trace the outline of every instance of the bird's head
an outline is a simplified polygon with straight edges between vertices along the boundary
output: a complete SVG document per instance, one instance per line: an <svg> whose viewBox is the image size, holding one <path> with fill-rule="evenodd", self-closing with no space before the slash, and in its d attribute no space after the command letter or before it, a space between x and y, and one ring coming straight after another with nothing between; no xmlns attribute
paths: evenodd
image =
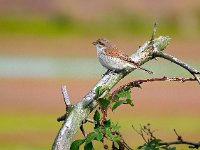
<svg viewBox="0 0 200 150"><path fill-rule="evenodd" d="M106 48L111 48L112 46L111 42L106 39L102 38L100 39L99 39L91 44L95 45L97 48L103 49Z"/></svg>

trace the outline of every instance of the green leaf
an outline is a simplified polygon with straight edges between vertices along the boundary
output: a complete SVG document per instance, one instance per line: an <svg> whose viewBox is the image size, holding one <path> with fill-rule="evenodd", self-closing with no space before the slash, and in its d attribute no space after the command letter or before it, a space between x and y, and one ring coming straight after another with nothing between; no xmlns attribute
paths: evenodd
<svg viewBox="0 0 200 150"><path fill-rule="evenodd" d="M117 102L113 105L112 110L113 111L118 107L123 104L126 103L126 100L121 100Z"/></svg>
<svg viewBox="0 0 200 150"><path fill-rule="evenodd" d="M126 101L129 105L134 106L133 102L134 101L130 99L126 99Z"/></svg>
<svg viewBox="0 0 200 150"><path fill-rule="evenodd" d="M111 127L111 123L110 118L109 120L105 120L104 122L104 126L107 127Z"/></svg>
<svg viewBox="0 0 200 150"><path fill-rule="evenodd" d="M119 145L118 142L114 141L113 140L114 146L118 149L119 149Z"/></svg>
<svg viewBox="0 0 200 150"><path fill-rule="evenodd" d="M101 105L103 110L105 110L108 106L110 103L110 101L106 99L102 98L99 98L100 105Z"/></svg>
<svg viewBox="0 0 200 150"><path fill-rule="evenodd" d="M122 137L119 135L118 135L114 137L114 141L118 141L122 140Z"/></svg>
<svg viewBox="0 0 200 150"><path fill-rule="evenodd" d="M94 148L92 142L89 143L84 145L84 150L94 150Z"/></svg>
<svg viewBox="0 0 200 150"><path fill-rule="evenodd" d="M85 140L85 145L90 144L88 143L92 143L90 142L95 139L97 134L94 132L92 132L88 134Z"/></svg>
<svg viewBox="0 0 200 150"><path fill-rule="evenodd" d="M101 133L97 133L96 138L96 140L101 141L103 138L103 134Z"/></svg>
<svg viewBox="0 0 200 150"><path fill-rule="evenodd" d="M115 131L113 132L118 131L119 131L120 127L121 128L118 124L119 123L114 124L113 122L111 125L112 131Z"/></svg>
<svg viewBox="0 0 200 150"><path fill-rule="evenodd" d="M108 128L106 128L105 133L105 135L107 138L108 139L111 141L114 141L114 135L112 134L110 129Z"/></svg>
<svg viewBox="0 0 200 150"><path fill-rule="evenodd" d="M94 129L95 129L100 127L100 113L96 110L94 115L93 118L95 122L95 126Z"/></svg>
<svg viewBox="0 0 200 150"><path fill-rule="evenodd" d="M97 99L107 90L108 90L108 87L107 87L100 86L96 88L95 91Z"/></svg>
<svg viewBox="0 0 200 150"><path fill-rule="evenodd" d="M97 87L95 91L97 99L101 94L101 90L102 86L98 86L100 87Z"/></svg>
<svg viewBox="0 0 200 150"><path fill-rule="evenodd" d="M93 118L95 122L96 120L96 122L100 121L100 112L99 114L98 110L96 110Z"/></svg>
<svg viewBox="0 0 200 150"><path fill-rule="evenodd" d="M72 144L70 148L70 150L79 150L79 148L85 141L85 139L80 139L82 140L75 140Z"/></svg>
<svg viewBox="0 0 200 150"><path fill-rule="evenodd" d="M122 98L129 99L131 99L131 92L130 88L125 89L127 90L122 90L120 91L115 95L114 100L120 100L121 99L122 101Z"/></svg>

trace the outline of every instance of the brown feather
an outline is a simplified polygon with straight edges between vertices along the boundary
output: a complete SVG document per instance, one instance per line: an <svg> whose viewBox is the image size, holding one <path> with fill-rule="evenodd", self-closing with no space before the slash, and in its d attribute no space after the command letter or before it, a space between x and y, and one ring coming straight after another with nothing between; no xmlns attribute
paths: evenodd
<svg viewBox="0 0 200 150"><path fill-rule="evenodd" d="M136 63L135 62L131 60L131 58L122 51L116 48L106 48L105 51L106 55L113 57L119 58L132 64L136 65Z"/></svg>

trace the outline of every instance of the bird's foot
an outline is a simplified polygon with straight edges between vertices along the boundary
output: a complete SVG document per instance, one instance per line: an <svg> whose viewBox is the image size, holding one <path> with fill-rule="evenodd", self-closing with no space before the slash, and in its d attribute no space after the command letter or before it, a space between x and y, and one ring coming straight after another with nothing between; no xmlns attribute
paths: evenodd
<svg viewBox="0 0 200 150"><path fill-rule="evenodd" d="M113 71L109 69L102 75L102 77L106 75L111 72Z"/></svg>

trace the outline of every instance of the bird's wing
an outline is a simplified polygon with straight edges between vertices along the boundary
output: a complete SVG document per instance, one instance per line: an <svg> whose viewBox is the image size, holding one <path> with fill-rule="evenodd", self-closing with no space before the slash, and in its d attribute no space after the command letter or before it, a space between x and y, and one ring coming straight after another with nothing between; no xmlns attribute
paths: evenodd
<svg viewBox="0 0 200 150"><path fill-rule="evenodd" d="M142 67L141 67L136 63L127 55L122 51L116 48L107 48L105 51L106 55L109 56L118 58L127 62L131 64L137 68L138 68L145 71L150 74L153 74L153 72Z"/></svg>
<svg viewBox="0 0 200 150"><path fill-rule="evenodd" d="M127 55L122 51L116 48L107 48L105 51L106 55L109 56L119 58L125 61L127 61L131 63L132 62L133 64L133 62L128 55Z"/></svg>

